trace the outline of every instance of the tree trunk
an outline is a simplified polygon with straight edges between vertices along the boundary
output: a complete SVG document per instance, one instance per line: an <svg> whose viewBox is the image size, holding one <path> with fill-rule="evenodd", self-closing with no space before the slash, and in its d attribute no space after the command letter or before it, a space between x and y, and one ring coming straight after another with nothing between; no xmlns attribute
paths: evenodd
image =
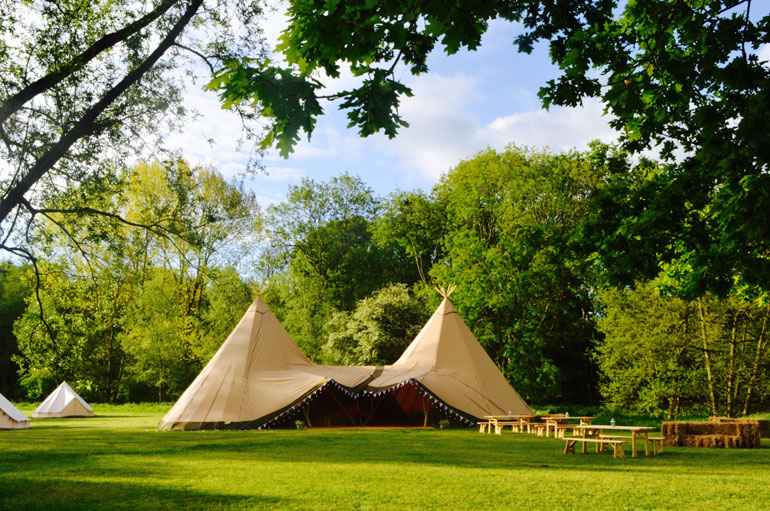
<svg viewBox="0 0 770 511"><path fill-rule="evenodd" d="M737 334L737 328L739 312L737 310L733 315L730 335L730 339L728 361L728 365L726 375L726 386L725 391L726 407L726 414L729 418L733 416L733 391L735 380L735 365Z"/></svg>
<svg viewBox="0 0 770 511"><path fill-rule="evenodd" d="M709 406L711 415L717 415L715 391L712 372L711 359L709 349L709 342L706 327L706 323L704 309L702 301L700 297L697 301L700 320L704 359L704 365L707 377L708 390L709 394Z"/></svg>
<svg viewBox="0 0 770 511"><path fill-rule="evenodd" d="M91 106L71 129L62 135L60 139L38 159L23 177L13 184L4 197L0 201L0 223L2 223L13 209L24 201L24 196L66 153L72 145L80 139L90 135L99 128L97 121L100 115L116 100L132 86L136 84L157 62L174 42L195 15L204 0L191 0L186 10L158 46L142 63L127 74L121 81L108 91L98 102Z"/></svg>
<svg viewBox="0 0 770 511"><path fill-rule="evenodd" d="M747 416L754 387L755 386L758 378L759 368L766 345L768 316L770 316L770 306L768 306L762 324L761 330L757 340L755 351L754 359L752 363L750 377L746 385L746 393L743 406L742 414Z"/></svg>

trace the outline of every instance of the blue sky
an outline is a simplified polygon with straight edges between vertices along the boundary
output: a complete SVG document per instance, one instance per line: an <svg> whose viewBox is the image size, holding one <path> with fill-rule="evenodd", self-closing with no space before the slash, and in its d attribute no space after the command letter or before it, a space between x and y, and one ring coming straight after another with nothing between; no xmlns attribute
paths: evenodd
<svg viewBox="0 0 770 511"><path fill-rule="evenodd" d="M410 126L393 139L378 135L363 139L353 130L347 128L345 115L332 104L325 104L327 113L320 119L310 141L303 141L291 157L286 160L271 152L264 157L266 173L248 179L247 186L254 190L263 206L282 200L290 186L305 177L323 181L344 171L359 175L379 194L384 195L395 190L430 189L443 173L459 162L488 147L501 148L510 143L554 150L581 149L591 140L597 138L608 141L614 138L597 102L589 102L577 109L554 108L549 111L542 110L536 94L539 87L556 74L544 46L537 47L531 55L518 54L512 43L518 28L511 23L499 21L491 24L479 50L448 56L438 47L429 58L430 73L414 78L403 68L397 70L397 77L413 87L414 98L405 98L400 109ZM172 137L169 144L194 162L213 166L229 177L242 171L249 155L248 149L238 150L240 125L236 117L220 109L215 94L200 90L200 84L187 91L187 101L202 114L185 125L180 133ZM279 11L266 19L265 36L274 41L287 22ZM329 91L349 88L356 80L344 71L340 78L329 82Z"/></svg>

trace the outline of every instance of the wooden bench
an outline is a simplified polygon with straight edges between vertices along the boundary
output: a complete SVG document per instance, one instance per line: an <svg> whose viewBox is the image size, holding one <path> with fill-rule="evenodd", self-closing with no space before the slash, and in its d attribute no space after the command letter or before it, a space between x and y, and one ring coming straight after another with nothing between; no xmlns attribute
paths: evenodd
<svg viewBox="0 0 770 511"><path fill-rule="evenodd" d="M664 437L661 436L657 437L649 437L649 435L646 439L645 450L645 454L649 456L654 456L662 452L663 452L663 445ZM612 439L629 440L629 436L600 435L599 438L602 439Z"/></svg>
<svg viewBox="0 0 770 511"><path fill-rule="evenodd" d="M621 441L625 442L631 440L630 436L618 435L609 435L599 434L599 436L594 438L596 438L599 440L606 440L608 444L610 441ZM597 446L597 449L602 450L602 446L601 444Z"/></svg>
<svg viewBox="0 0 770 511"><path fill-rule="evenodd" d="M589 443L595 444L597 453L601 452L606 444L613 448L613 458L625 458L624 443L626 441L619 439L597 438L571 437L564 437L565 442L564 454L575 453L575 447L578 442L582 443L584 448Z"/></svg>
<svg viewBox="0 0 770 511"><path fill-rule="evenodd" d="M652 448L649 451L653 457L654 456L663 452L663 447L664 437L660 436L661 437L647 437L647 445Z"/></svg>
<svg viewBox="0 0 770 511"><path fill-rule="evenodd" d="M480 421L476 423L479 425L479 433L484 433L491 432L491 429L492 425L490 421Z"/></svg>

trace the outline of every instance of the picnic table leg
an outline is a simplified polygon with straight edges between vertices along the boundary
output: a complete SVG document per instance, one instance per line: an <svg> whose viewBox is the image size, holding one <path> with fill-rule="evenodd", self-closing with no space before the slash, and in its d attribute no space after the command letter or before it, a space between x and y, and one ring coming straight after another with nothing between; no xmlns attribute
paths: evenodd
<svg viewBox="0 0 770 511"><path fill-rule="evenodd" d="M635 458L637 457L637 445L636 441L637 439L637 433L634 431L632 431L631 439L632 449L632 457Z"/></svg>
<svg viewBox="0 0 770 511"><path fill-rule="evenodd" d="M645 445L644 443L645 455L646 456L650 456L649 452L649 448L648 433L644 432L646 433L643 433Z"/></svg>

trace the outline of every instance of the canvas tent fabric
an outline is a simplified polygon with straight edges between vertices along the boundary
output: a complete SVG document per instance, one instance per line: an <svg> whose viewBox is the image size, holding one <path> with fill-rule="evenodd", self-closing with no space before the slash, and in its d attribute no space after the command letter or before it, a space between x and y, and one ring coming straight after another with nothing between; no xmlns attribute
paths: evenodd
<svg viewBox="0 0 770 511"><path fill-rule="evenodd" d="M428 399L434 405L468 418L479 418L485 415L511 413L531 413L530 409L505 379L457 313L447 297L397 362L385 367L364 366L348 367L319 365L308 360L264 302L257 298L214 356L161 421L160 429L248 428L269 424L293 410L304 410L309 420L310 399L324 394L329 401L342 408L345 416L404 411L407 407L413 414L424 408L427 417ZM370 402L391 393L391 400L386 404ZM323 413L323 406L313 404L315 416Z"/></svg>
<svg viewBox="0 0 770 511"><path fill-rule="evenodd" d="M0 429L18 429L30 427L29 419L21 412L9 401L0 393Z"/></svg>
<svg viewBox="0 0 770 511"><path fill-rule="evenodd" d="M444 298L441 304L402 355L393 365L385 367L381 375L367 384L372 388L387 388L408 380L419 382L446 404L471 416L478 418L488 415L519 414L531 414L532 410L507 381L459 315L448 298Z"/></svg>
<svg viewBox="0 0 770 511"><path fill-rule="evenodd" d="M84 417L93 416L94 414L89 404L78 395L66 381L60 384L38 407L33 414L34 418L77 417Z"/></svg>
<svg viewBox="0 0 770 511"><path fill-rule="evenodd" d="M354 387L366 380L372 372L372 367L324 367L312 363L293 341L278 320L261 299L257 299L249 308L241 320L213 357L162 420L160 429L197 429L241 424L246 425L280 411L331 379L345 386Z"/></svg>

